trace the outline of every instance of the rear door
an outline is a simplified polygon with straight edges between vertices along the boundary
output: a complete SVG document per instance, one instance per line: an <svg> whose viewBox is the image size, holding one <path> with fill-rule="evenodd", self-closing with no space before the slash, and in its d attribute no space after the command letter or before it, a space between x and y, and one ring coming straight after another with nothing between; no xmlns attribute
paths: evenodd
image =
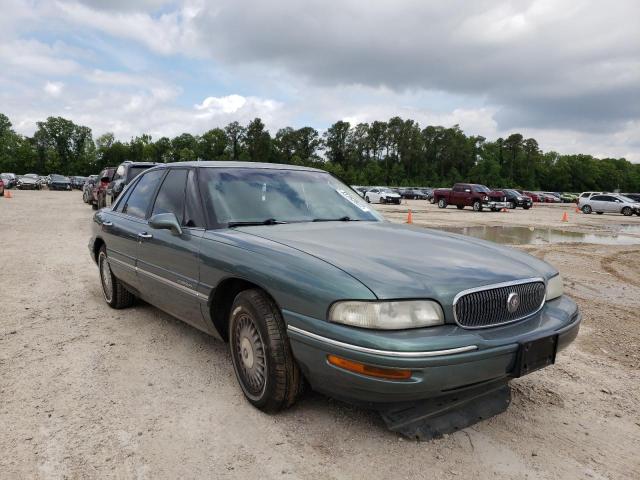
<svg viewBox="0 0 640 480"><path fill-rule="evenodd" d="M168 171L157 193L149 218L156 214L173 213L182 227L182 235L167 229L155 229L148 227L142 232L137 257L137 270L141 285L140 289L144 296L155 305L173 315L199 328L203 328L204 322L200 307L201 302L206 304L207 297L198 293L199 277L199 251L204 230L204 223L198 216L201 211L195 178L195 170L186 168L173 168Z"/></svg>
<svg viewBox="0 0 640 480"><path fill-rule="evenodd" d="M591 206L592 210L598 212L604 212L606 207L605 202L606 197L602 195L594 195L589 199L587 203Z"/></svg>

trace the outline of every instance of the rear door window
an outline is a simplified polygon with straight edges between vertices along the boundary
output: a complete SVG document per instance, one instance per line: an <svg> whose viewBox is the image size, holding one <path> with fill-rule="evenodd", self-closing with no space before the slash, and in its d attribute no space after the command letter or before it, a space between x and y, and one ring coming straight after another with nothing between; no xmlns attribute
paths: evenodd
<svg viewBox="0 0 640 480"><path fill-rule="evenodd" d="M160 180L166 171L163 170L155 170L144 175L138 182L131 193L123 210L123 213L140 218L146 218L146 214L154 195Z"/></svg>
<svg viewBox="0 0 640 480"><path fill-rule="evenodd" d="M184 169L171 169L165 178L159 191L153 208L152 215L167 213L174 213L179 223L183 225L184 216L185 192L188 170Z"/></svg>

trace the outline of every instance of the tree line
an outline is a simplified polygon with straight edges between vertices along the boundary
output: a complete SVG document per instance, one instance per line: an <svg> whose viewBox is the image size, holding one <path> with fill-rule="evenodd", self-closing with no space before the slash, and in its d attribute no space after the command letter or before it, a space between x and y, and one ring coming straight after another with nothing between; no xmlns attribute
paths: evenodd
<svg viewBox="0 0 640 480"><path fill-rule="evenodd" d="M272 135L258 117L245 126L235 121L223 128L214 128L200 135L185 133L173 138L162 137L155 140L147 133L122 142L111 133L106 133L94 139L90 128L61 117L50 117L39 123L32 137L16 133L8 117L0 112L0 172L76 175L96 174L105 166L116 166L126 160L136 161L167 162L206 160L226 160L282 163L318 167L331 172L349 184L403 186L448 186L458 181L480 183L495 187L509 187L536 190L577 192L591 190L634 192L640 191L640 164L634 164L623 158L598 158L583 154L562 155L554 151L543 152L535 139L515 133L491 142L481 136L468 136L459 127L427 126L423 128L415 121L396 117L383 121L353 125L345 121L337 121L323 133L311 127L283 128Z"/></svg>

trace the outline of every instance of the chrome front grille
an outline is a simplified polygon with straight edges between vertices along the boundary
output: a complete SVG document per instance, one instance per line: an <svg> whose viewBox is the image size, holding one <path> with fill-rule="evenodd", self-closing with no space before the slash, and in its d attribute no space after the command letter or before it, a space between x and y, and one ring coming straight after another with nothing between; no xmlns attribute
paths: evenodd
<svg viewBox="0 0 640 480"><path fill-rule="evenodd" d="M459 293L454 300L454 315L456 323L464 328L481 328L510 323L527 317L539 311L544 304L546 288L543 279L528 279L522 281L497 284L464 291ZM512 294L518 295L519 305L511 311L508 307L508 300Z"/></svg>

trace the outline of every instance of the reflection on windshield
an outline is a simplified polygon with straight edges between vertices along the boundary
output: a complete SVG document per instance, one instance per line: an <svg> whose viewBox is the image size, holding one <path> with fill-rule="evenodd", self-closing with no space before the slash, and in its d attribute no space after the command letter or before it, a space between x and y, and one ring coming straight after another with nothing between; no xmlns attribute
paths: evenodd
<svg viewBox="0 0 640 480"><path fill-rule="evenodd" d="M217 224L257 223L276 224L284 222L310 222L319 219L330 221L360 220L365 221L381 221L382 217L376 212L354 191L327 173L317 171L253 168L213 168L200 169L201 190L205 198L206 208L214 213Z"/></svg>

